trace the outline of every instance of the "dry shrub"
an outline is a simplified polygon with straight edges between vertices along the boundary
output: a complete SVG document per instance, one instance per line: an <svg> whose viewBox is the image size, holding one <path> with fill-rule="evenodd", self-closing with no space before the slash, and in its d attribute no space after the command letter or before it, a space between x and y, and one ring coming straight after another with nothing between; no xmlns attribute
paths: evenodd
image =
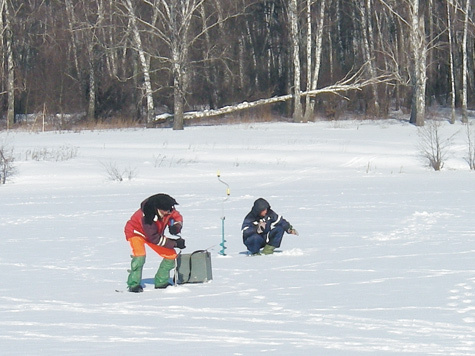
<svg viewBox="0 0 475 356"><path fill-rule="evenodd" d="M442 121L436 120L426 120L425 126L418 128L419 142L421 156L427 161L428 165L436 171L440 171L443 167L451 148L455 134L449 137L444 137L441 131Z"/></svg>

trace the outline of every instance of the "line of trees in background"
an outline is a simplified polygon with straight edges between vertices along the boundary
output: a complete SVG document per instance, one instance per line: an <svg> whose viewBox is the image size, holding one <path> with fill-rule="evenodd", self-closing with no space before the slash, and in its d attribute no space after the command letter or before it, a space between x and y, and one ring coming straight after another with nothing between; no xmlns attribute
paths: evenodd
<svg viewBox="0 0 475 356"><path fill-rule="evenodd" d="M110 117L131 117L146 124L153 123L159 114L173 113L173 129L183 129L185 118L220 114L267 104L278 114L291 116L296 122L313 120L317 112L332 118L346 110L361 113L371 117L384 117L392 110L407 110L414 125L423 126L427 107L435 103L452 107L451 123L455 121L455 107L461 107L462 121L466 122L468 106L475 100L474 18L471 0L0 0L1 111L7 127L12 127L21 115L40 112L58 115L81 113L90 123Z"/></svg>

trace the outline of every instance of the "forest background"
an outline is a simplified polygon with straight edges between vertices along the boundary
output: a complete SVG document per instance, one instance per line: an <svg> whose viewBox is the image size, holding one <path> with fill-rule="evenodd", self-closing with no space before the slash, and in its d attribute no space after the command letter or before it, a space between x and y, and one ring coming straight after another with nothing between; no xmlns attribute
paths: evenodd
<svg viewBox="0 0 475 356"><path fill-rule="evenodd" d="M427 109L435 104L453 108L449 122L455 122L455 110L460 108L462 121L467 122L467 108L475 101L473 0L118 0L0 0L1 130L40 119L58 129L67 129L71 123L79 121L95 124L100 121L119 119L147 125L168 122L176 130L182 130L187 119L220 115L239 110L241 117L257 113L260 118L287 117L297 122L314 120L318 116L333 119L348 111L370 117L386 117L391 110L400 110L410 115L410 122L421 127L428 116Z"/></svg>

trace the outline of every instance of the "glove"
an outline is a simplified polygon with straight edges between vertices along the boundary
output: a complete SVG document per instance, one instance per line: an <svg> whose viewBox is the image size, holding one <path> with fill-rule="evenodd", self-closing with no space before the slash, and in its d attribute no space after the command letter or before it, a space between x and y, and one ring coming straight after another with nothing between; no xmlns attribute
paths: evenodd
<svg viewBox="0 0 475 356"><path fill-rule="evenodd" d="M298 231L294 228L292 227L294 226L290 225L288 230L287 231L288 234L297 235L297 236L299 235Z"/></svg>
<svg viewBox="0 0 475 356"><path fill-rule="evenodd" d="M181 232L182 226L180 222L175 222L174 224L169 226L169 230L170 234L175 235L177 235Z"/></svg>
<svg viewBox="0 0 475 356"><path fill-rule="evenodd" d="M185 240L184 239L180 237L181 238L179 238L175 240L176 244L176 247L180 249L182 249L186 248L185 244Z"/></svg>
<svg viewBox="0 0 475 356"><path fill-rule="evenodd" d="M257 233L260 234L264 232L266 226L266 222L265 221L261 219L258 224L257 229Z"/></svg>

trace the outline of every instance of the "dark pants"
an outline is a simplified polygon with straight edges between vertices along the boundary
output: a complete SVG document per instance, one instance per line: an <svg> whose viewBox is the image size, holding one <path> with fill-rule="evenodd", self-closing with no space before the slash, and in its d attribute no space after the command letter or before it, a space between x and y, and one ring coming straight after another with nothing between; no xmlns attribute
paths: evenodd
<svg viewBox="0 0 475 356"><path fill-rule="evenodd" d="M276 227L267 234L259 234L255 233L243 239L243 241L250 253L253 254L258 253L261 248L268 244L275 247L280 247L284 232L283 227Z"/></svg>

